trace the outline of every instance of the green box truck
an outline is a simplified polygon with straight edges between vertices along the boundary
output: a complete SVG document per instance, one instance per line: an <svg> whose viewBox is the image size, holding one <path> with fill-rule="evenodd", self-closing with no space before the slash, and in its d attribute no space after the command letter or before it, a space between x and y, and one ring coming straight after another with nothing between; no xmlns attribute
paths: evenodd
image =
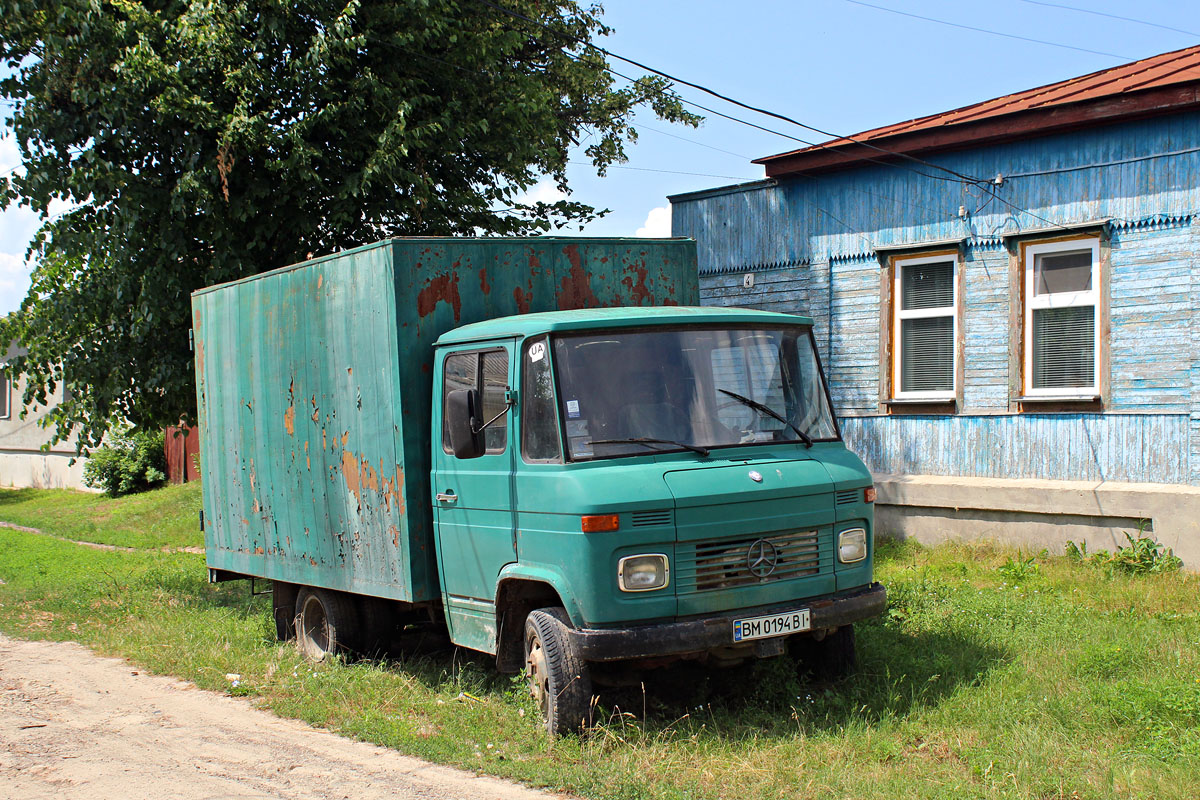
<svg viewBox="0 0 1200 800"><path fill-rule="evenodd" d="M854 663L853 623L883 611L887 596L872 574L873 491L870 473L840 439L808 318L750 310L698 307L695 243L688 240L397 238L195 292L192 302L201 441L205 542L210 581L260 577L272 580L277 632L317 659L342 650L366 650L391 627L419 618L444 621L454 644L494 655L499 671L526 672L551 733L587 725L593 685L636 670L692 658L722 664L798 651L836 672Z"/></svg>

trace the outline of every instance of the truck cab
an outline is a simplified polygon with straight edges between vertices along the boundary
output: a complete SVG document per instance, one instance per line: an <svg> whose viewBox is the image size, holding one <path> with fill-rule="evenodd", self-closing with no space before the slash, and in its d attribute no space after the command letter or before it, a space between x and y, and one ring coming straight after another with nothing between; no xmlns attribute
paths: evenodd
<svg viewBox="0 0 1200 800"><path fill-rule="evenodd" d="M594 681L613 675L613 666L651 667L685 658L721 664L798 652L820 653L835 672L853 665L853 623L882 612L887 596L872 574L874 488L867 468L842 442L808 317L737 309L666 307L587 309L504 317L457 327L437 339L433 367L431 497L440 596L454 643L495 655L500 671L526 671L552 733L586 726Z"/></svg>

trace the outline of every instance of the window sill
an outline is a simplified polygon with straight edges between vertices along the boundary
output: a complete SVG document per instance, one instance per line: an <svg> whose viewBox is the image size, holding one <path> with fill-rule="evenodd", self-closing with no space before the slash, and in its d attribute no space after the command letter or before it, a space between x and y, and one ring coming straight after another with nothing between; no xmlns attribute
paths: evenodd
<svg viewBox="0 0 1200 800"><path fill-rule="evenodd" d="M1015 398L1017 402L1024 403L1061 403L1065 402L1082 403L1090 403L1100 401L1100 394L1074 395L1067 394L1065 395L1049 395L1019 396Z"/></svg>
<svg viewBox="0 0 1200 800"><path fill-rule="evenodd" d="M957 412L957 398L893 398L882 401L884 405L888 407L889 414L910 414L914 415L931 414L943 415L948 414L953 414Z"/></svg>
<svg viewBox="0 0 1200 800"><path fill-rule="evenodd" d="M1104 411L1102 399L1099 395L1073 396L1024 396L1015 398L1019 412L1048 413L1058 412L1067 413L1095 413Z"/></svg>

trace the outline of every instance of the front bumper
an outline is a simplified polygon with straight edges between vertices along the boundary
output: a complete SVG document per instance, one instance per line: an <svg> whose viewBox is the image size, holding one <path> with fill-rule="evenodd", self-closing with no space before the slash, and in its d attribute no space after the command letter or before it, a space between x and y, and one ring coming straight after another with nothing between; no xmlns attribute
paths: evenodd
<svg viewBox="0 0 1200 800"><path fill-rule="evenodd" d="M694 620L617 629L578 629L570 633L582 658L588 661L612 661L643 658L652 658L700 652L733 645L733 620L763 615L804 607L810 608L811 630L834 628L878 615L887 608L886 589L877 582L865 588L808 602L796 601L786 604L750 609Z"/></svg>

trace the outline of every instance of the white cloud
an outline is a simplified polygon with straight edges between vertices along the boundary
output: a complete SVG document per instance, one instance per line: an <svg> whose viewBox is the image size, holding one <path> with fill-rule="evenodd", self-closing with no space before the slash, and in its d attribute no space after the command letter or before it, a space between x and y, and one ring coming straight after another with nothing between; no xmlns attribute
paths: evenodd
<svg viewBox="0 0 1200 800"><path fill-rule="evenodd" d="M0 252L0 315L7 314L17 310L29 290L31 265L25 262L24 257L10 253Z"/></svg>
<svg viewBox="0 0 1200 800"><path fill-rule="evenodd" d="M642 227L635 232L634 236L644 238L667 238L671 236L671 211L669 206L654 208L650 210Z"/></svg>
<svg viewBox="0 0 1200 800"><path fill-rule="evenodd" d="M20 156L15 137L11 133L6 130L0 129L0 174L7 174L7 172L17 166L21 161Z"/></svg>
<svg viewBox="0 0 1200 800"><path fill-rule="evenodd" d="M533 204L538 202L553 203L567 198L567 194L559 190L552 179L544 178L529 190L515 198L515 203L526 204Z"/></svg>

